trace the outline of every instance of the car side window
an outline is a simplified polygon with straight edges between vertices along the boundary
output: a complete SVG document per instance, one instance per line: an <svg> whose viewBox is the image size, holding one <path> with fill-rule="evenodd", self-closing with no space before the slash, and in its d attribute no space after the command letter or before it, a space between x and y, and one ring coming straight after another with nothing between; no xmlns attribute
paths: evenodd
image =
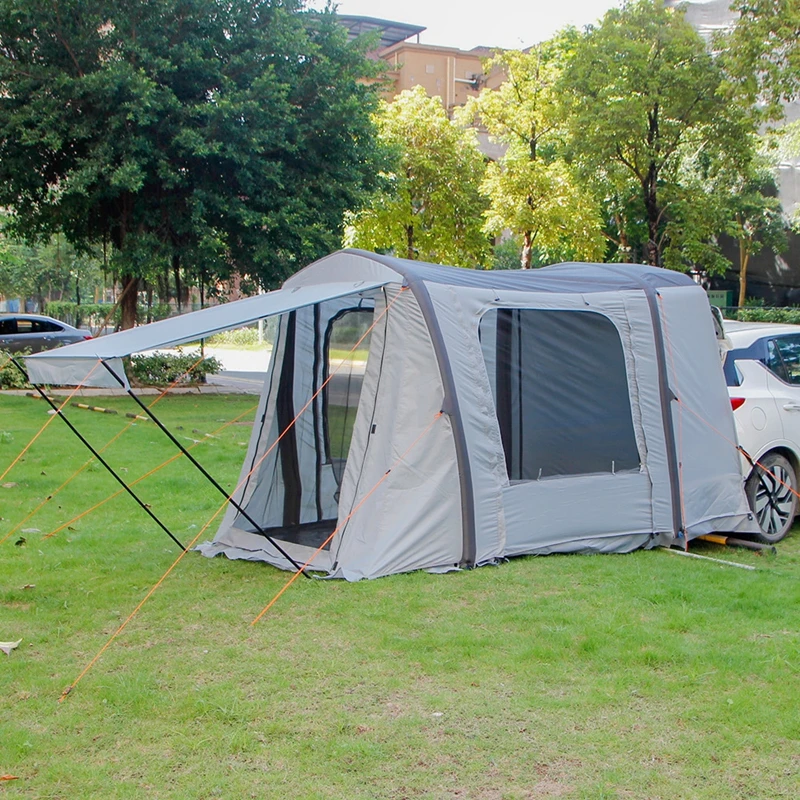
<svg viewBox="0 0 800 800"><path fill-rule="evenodd" d="M790 335L775 338L768 342L768 367L781 379L791 384L800 385L800 335Z"/></svg>
<svg viewBox="0 0 800 800"><path fill-rule="evenodd" d="M32 327L31 330L35 333L47 333L58 332L62 330L61 326L47 320L31 320Z"/></svg>
<svg viewBox="0 0 800 800"><path fill-rule="evenodd" d="M33 321L28 319L17 319L17 334L26 334L34 332Z"/></svg>
<svg viewBox="0 0 800 800"><path fill-rule="evenodd" d="M0 319L0 335L7 334L13 334L17 333L16 320L12 318L10 319Z"/></svg>
<svg viewBox="0 0 800 800"><path fill-rule="evenodd" d="M736 365L734 357L729 353L728 353L723 365L723 370L727 386L740 386L742 382L741 373Z"/></svg>

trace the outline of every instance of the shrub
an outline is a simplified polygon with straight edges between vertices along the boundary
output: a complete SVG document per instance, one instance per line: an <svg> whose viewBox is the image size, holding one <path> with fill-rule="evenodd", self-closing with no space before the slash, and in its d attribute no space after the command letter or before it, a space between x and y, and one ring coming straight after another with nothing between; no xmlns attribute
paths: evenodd
<svg viewBox="0 0 800 800"><path fill-rule="evenodd" d="M25 379L22 374L14 364L10 360L12 354L0 349L0 389L19 389L30 388L30 384ZM23 353L16 353L15 356L19 357L25 354Z"/></svg>
<svg viewBox="0 0 800 800"><path fill-rule="evenodd" d="M726 310L725 317L739 321L754 322L766 322L786 324L800 324L800 308L796 307L771 307L747 306L736 310L730 309Z"/></svg>
<svg viewBox="0 0 800 800"><path fill-rule="evenodd" d="M79 305L73 302L65 301L48 301L45 306L45 313L50 316L79 328L86 327L99 327L113 309L112 305L87 303ZM113 324L119 314L117 309L109 322Z"/></svg>
<svg viewBox="0 0 800 800"><path fill-rule="evenodd" d="M213 335L206 342L211 346L218 345L239 346L252 346L258 344L258 328L249 327L220 332Z"/></svg>
<svg viewBox="0 0 800 800"><path fill-rule="evenodd" d="M78 304L68 301L48 301L45 306L45 314L79 328L85 327L98 328L104 323L116 328L121 322L121 309L110 304L102 304L86 303ZM137 307L136 318L138 323L144 323L148 318L152 321L158 321L170 317L174 311L169 304L157 303L151 306L148 313L148 308L140 303Z"/></svg>
<svg viewBox="0 0 800 800"><path fill-rule="evenodd" d="M277 334L278 317L271 317L264 320L263 340L259 342L257 324L245 327L220 332L208 338L205 342L210 346L256 348L260 346L267 347L274 341Z"/></svg>
<svg viewBox="0 0 800 800"><path fill-rule="evenodd" d="M156 352L152 354L135 356L131 358L129 373L132 380L139 385L148 385L165 386L176 382L180 385L188 385L206 382L206 375L218 373L223 365L214 357L208 357L198 362L198 356L192 353L186 354L180 352L176 354Z"/></svg>

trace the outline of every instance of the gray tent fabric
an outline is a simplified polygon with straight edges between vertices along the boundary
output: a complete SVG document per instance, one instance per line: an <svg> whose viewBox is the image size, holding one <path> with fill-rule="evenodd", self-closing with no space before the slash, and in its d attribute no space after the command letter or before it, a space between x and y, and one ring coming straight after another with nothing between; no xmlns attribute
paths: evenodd
<svg viewBox="0 0 800 800"><path fill-rule="evenodd" d="M350 294L361 289L380 285L380 281L358 281L339 284L323 284L279 290L234 302L220 305L71 345L55 350L46 351L24 358L31 382L39 384L81 385L93 387L115 388L119 385L107 370L94 368L101 361L105 361L127 382L121 359L135 353L196 341L215 333L237 327L297 308L312 305L322 300Z"/></svg>
<svg viewBox="0 0 800 800"><path fill-rule="evenodd" d="M268 534L293 559L331 577L356 580L418 569L437 571L480 565L515 555L576 552L617 553L685 541L711 531L756 532L756 525L744 494L733 418L705 291L685 275L640 265L569 263L535 270L477 271L404 260L358 250L345 250L318 260L287 280L278 292L228 305L224 314L191 319L187 325L139 332L89 348L82 344L27 361L40 378L58 367L79 381L98 359L120 358L136 346L163 346L168 335L187 341L216 326L231 327L265 315L279 315L278 332L251 439L234 498L251 520L230 507L212 541L198 547L204 555L263 561L287 570L294 567L263 535ZM347 357L350 344L366 332L358 359Z"/></svg>
<svg viewBox="0 0 800 800"><path fill-rule="evenodd" d="M621 552L680 541L711 531L755 531L755 525L743 492L733 421L705 292L685 275L638 265L566 264L531 271L484 272L413 262L350 249L321 259L289 279L284 287L312 286L325 279L383 281L371 294L376 317L352 438L339 489L337 519L315 521L332 540L316 555L314 542L287 535L282 541L294 559L308 560L330 576L354 580L422 568L437 571L492 562L507 556L564 552ZM213 541L200 548L206 554L260 560L287 566L231 509ZM281 430L274 428L251 446L264 448ZM268 383L277 398L277 365ZM424 434L418 445L403 456L408 445ZM243 479L257 459L249 456ZM296 400L306 401L313 382ZM287 352L276 350L276 357L286 362ZM293 368L305 369L296 354Z"/></svg>

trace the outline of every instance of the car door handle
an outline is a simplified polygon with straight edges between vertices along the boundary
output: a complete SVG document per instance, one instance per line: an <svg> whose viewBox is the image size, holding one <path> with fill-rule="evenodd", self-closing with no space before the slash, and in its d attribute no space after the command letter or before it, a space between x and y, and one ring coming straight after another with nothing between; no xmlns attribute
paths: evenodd
<svg viewBox="0 0 800 800"><path fill-rule="evenodd" d="M784 409L788 411L800 411L800 403L787 403L783 405Z"/></svg>

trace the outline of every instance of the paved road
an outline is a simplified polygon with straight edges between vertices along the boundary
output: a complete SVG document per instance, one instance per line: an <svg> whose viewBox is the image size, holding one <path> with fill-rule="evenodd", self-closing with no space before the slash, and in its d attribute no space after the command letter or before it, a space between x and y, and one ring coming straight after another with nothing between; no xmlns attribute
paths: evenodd
<svg viewBox="0 0 800 800"><path fill-rule="evenodd" d="M223 365L223 370L215 375L208 375L207 383L235 393L261 394L269 361L269 353L265 351L246 351L206 348L206 354L215 356ZM351 402L360 394L364 368L363 364L356 364L351 375L346 365L342 367L338 373L334 374L328 386L328 402L335 405L346 405L349 387Z"/></svg>

